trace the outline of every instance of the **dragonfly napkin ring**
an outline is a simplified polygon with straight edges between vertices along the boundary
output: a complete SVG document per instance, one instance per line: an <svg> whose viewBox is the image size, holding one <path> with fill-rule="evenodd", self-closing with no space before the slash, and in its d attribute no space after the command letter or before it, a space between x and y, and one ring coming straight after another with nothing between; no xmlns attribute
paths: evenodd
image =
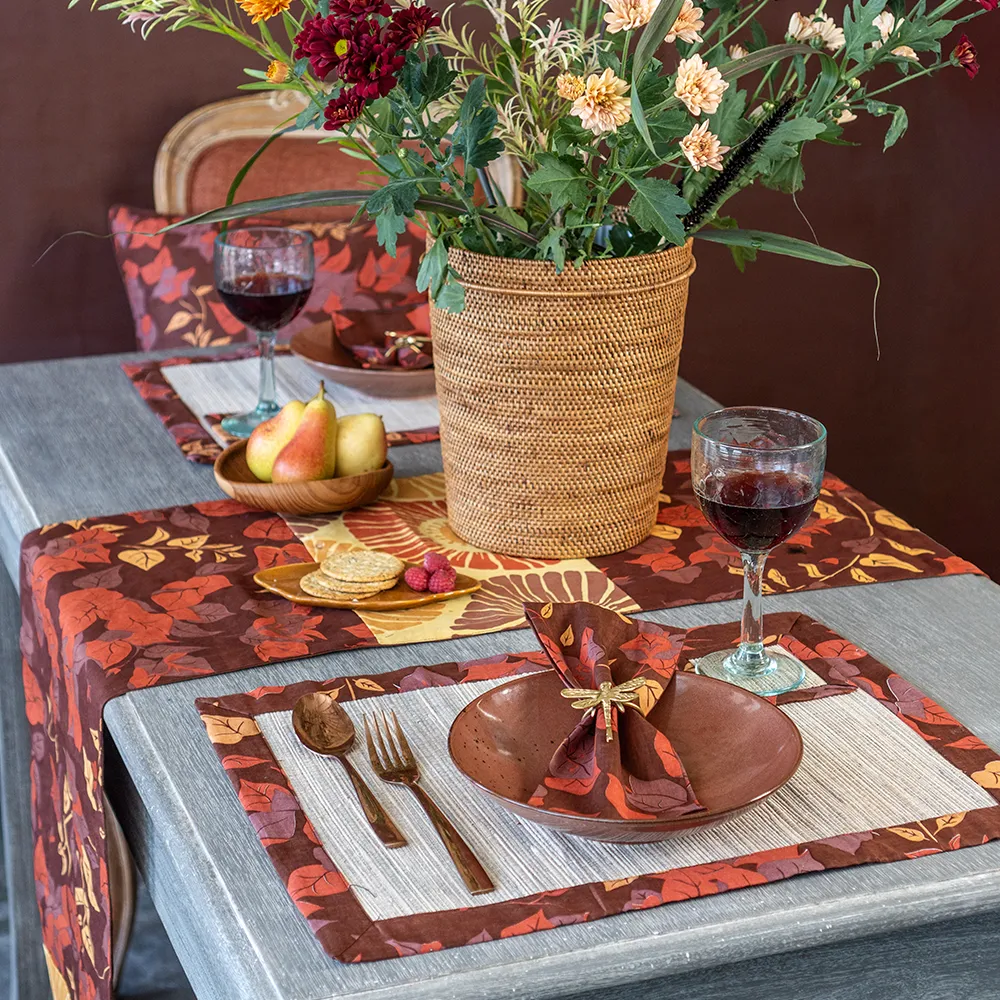
<svg viewBox="0 0 1000 1000"><path fill-rule="evenodd" d="M572 707L589 711L596 710L599 706L603 712L606 734L606 743L614 740L611 710L613 704L621 708L631 707L638 709L638 690L646 685L645 678L634 678L615 686L608 681L602 682L598 689L570 688L561 690L561 696L568 699L578 699L572 702Z"/></svg>

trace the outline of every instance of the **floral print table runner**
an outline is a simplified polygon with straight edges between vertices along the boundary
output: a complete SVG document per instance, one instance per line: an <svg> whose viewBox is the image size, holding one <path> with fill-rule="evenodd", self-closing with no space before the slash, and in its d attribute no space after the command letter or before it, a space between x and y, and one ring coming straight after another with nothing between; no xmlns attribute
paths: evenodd
<svg viewBox="0 0 1000 1000"><path fill-rule="evenodd" d="M384 501L334 520L292 522L227 500L62 522L28 533L22 544L21 575L23 676L33 745L31 768L36 880L46 951L58 996L108 999L110 991L110 918L103 807L103 705L132 689L361 646L415 642L523 627L523 602L587 600L625 613L736 597L741 587L737 555L707 528L691 496L687 456L680 452L667 462L657 528L649 539L627 552L591 560L556 562L512 558L471 549L449 533L441 476L396 481ZM781 592L980 571L830 475L819 505L802 531L773 554L767 586ZM309 560L312 553L345 543L365 545L417 559L426 551L444 551L462 571L482 578L484 587L470 598L389 616L296 606L259 590L251 577L260 568Z"/></svg>
<svg viewBox="0 0 1000 1000"><path fill-rule="evenodd" d="M518 820L472 787L447 760L447 721L493 682L548 667L539 651L278 687L197 702L209 738L258 837L297 907L328 954L344 963L394 958L516 936L835 868L903 860L984 843L1000 836L996 754L929 698L861 649L807 616L785 613L766 618L769 640L804 662L810 686L776 699L804 733L805 753L798 773L771 799L719 826L657 845L598 845ZM368 778L411 840L407 848L387 853L371 834L334 762L321 761L296 744L288 714L300 696L318 689L333 692L358 724L362 710L390 708L398 714L426 774L428 785L470 840L498 886L494 894L471 897L451 870L430 829L402 791ZM738 641L738 623L685 630L639 622L641 627L678 644L687 670L695 658ZM354 754L355 764L368 772L363 749Z"/></svg>

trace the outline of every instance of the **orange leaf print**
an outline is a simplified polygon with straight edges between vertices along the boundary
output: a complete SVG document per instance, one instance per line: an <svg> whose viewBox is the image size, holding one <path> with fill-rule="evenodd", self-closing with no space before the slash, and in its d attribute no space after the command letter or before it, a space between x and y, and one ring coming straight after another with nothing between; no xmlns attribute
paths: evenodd
<svg viewBox="0 0 1000 1000"><path fill-rule="evenodd" d="M653 818L653 814L633 810L626 802L624 789L620 781L614 773L609 771L607 775L607 786L605 792L606 797L618 813L624 819L635 819L640 820Z"/></svg>
<svg viewBox="0 0 1000 1000"><path fill-rule="evenodd" d="M26 704L26 714L30 725L40 725L44 722L46 714L46 708L42 693L34 674L30 671L27 659L22 659L22 673Z"/></svg>
<svg viewBox="0 0 1000 1000"><path fill-rule="evenodd" d="M260 729L252 719L243 717L232 717L209 715L203 715L202 720L206 727L211 743L225 745L238 743L246 737L260 735Z"/></svg>
<svg viewBox="0 0 1000 1000"><path fill-rule="evenodd" d="M265 812L270 811L272 802L276 791L288 792L283 786L273 783L241 780L238 795L239 800L247 812Z"/></svg>
<svg viewBox="0 0 1000 1000"><path fill-rule="evenodd" d="M222 763L225 770L232 770L247 769L263 763L269 763L266 759L252 756L232 754L222 758Z"/></svg>
<svg viewBox="0 0 1000 1000"><path fill-rule="evenodd" d="M294 538L294 534L282 518L276 516L271 518L262 518L255 521L243 531L243 536L251 538L262 538L274 541L286 541Z"/></svg>
<svg viewBox="0 0 1000 1000"><path fill-rule="evenodd" d="M531 933L540 930L551 929L556 926L544 914L543 910L538 910L532 915L514 924L504 928L501 932L501 938L507 938Z"/></svg>
<svg viewBox="0 0 1000 1000"><path fill-rule="evenodd" d="M200 616L192 609L203 602L207 595L230 586L230 581L224 576L215 574L210 576L192 577L187 580L171 582L152 595L152 600L170 614L174 619L193 622L201 621Z"/></svg>
<svg viewBox="0 0 1000 1000"><path fill-rule="evenodd" d="M973 734L969 735L946 745L953 748L965 750L990 750L990 747Z"/></svg>
<svg viewBox="0 0 1000 1000"><path fill-rule="evenodd" d="M287 885L289 893L296 902L306 897L328 896L348 891L349 886L341 874L320 864L314 864L301 867L291 872L288 878Z"/></svg>
<svg viewBox="0 0 1000 1000"><path fill-rule="evenodd" d="M854 644L844 639L830 639L816 645L816 653L820 656L826 658L838 658L846 660L853 660L862 658L867 654Z"/></svg>
<svg viewBox="0 0 1000 1000"><path fill-rule="evenodd" d="M254 550L257 559L258 571L273 567L307 562L311 562L312 558L305 546L298 542L294 542L280 547L261 545L257 546Z"/></svg>

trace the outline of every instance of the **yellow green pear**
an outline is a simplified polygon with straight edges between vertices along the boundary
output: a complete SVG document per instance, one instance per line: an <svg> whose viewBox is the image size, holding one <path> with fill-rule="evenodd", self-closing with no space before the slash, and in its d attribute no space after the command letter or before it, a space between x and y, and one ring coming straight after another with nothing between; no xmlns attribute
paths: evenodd
<svg viewBox="0 0 1000 1000"><path fill-rule="evenodd" d="M336 474L337 454L337 424L335 407L325 396L324 382L320 382L319 392L305 406L299 423L292 437L282 449L275 460L272 472L272 481L276 483L300 482L332 478Z"/></svg>
<svg viewBox="0 0 1000 1000"><path fill-rule="evenodd" d="M373 413L365 413L342 416L337 422L337 450L336 473L337 477L358 475L379 469L385 464L387 455L386 434L381 416Z"/></svg>
<svg viewBox="0 0 1000 1000"><path fill-rule="evenodd" d="M278 455L293 436L300 422L306 406L301 400L293 400L287 404L273 417L256 427L251 434L246 447L246 462L251 472L261 481L271 482L273 465Z"/></svg>

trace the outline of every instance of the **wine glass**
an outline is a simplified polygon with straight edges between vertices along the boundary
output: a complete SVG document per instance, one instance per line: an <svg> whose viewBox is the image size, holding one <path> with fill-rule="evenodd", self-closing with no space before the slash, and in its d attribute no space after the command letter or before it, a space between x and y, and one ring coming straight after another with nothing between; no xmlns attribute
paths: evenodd
<svg viewBox="0 0 1000 1000"><path fill-rule="evenodd" d="M214 249L215 284L221 299L230 312L256 334L260 363L259 390L256 407L247 413L226 417L221 426L228 433L237 437L248 437L254 428L277 413L279 409L275 396L274 349L277 331L292 321L304 306L312 290L314 275L313 238L307 233L279 226L254 226L223 231L215 238Z"/></svg>
<svg viewBox="0 0 1000 1000"><path fill-rule="evenodd" d="M811 417L777 408L747 406L722 409L705 415L694 424L691 459L692 484L704 515L719 534L741 551L744 581L740 645L736 651L711 654L697 661L696 672L725 680L767 697L794 689L804 680L803 666L789 656L773 655L764 648L761 591L767 553L799 530L812 510L820 490L825 463L827 433L823 425Z"/></svg>

